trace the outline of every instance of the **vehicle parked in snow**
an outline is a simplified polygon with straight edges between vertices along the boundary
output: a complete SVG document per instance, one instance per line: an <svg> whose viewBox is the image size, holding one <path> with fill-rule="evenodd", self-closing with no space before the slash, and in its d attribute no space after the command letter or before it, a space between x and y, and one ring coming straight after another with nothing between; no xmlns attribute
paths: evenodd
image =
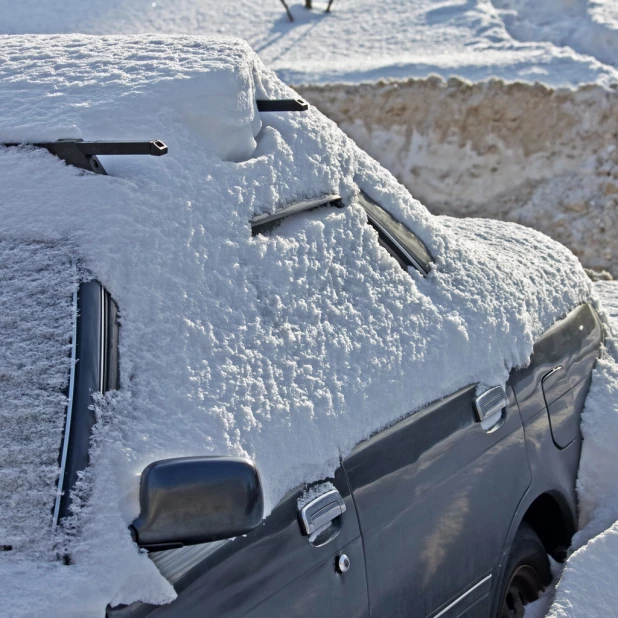
<svg viewBox="0 0 618 618"><path fill-rule="evenodd" d="M479 393L475 383L405 418L361 443L342 462L334 478L316 485L291 492L261 525L263 505L259 473L250 461L230 457L170 459L154 463L142 473L141 514L132 527L134 536L177 590L179 598L169 605L108 608L108 617L175 616L267 617L274 616L519 616L551 579L547 555L563 561L577 522L575 482L581 444L579 421L602 337L602 326L594 310L585 303L549 329L536 343L530 366L512 372L506 390L498 387ZM89 331L92 340L104 333L78 368L113 384L118 333L114 314L105 314L105 307L115 307L101 286L93 282L80 287L80 347ZM413 268L425 276L432 260L422 241L375 202L361 193L359 200L380 237L380 243L404 269ZM254 218L253 233L275 233L279 220L308 210L340 204L338 195L284 207L276 216ZM87 454L89 430L72 432L69 453ZM75 418L85 418L89 400L77 398L85 410Z"/></svg>
<svg viewBox="0 0 618 618"><path fill-rule="evenodd" d="M0 67L0 105L7 110L0 133L0 187L4 188L0 270L1 345L0 350L0 491L8 498L0 509L0 575L4 586L3 607L12 615L140 617L203 616L250 618L281 616L519 617L550 579L548 555L563 560L577 523L575 482L581 446L580 417L603 336L602 324L591 305L590 283L575 256L549 238L513 224L434 217L330 122L281 83L242 41L196 37L75 37L4 37L3 50L11 61ZM163 137L171 148L159 141L81 141L81 130L90 137ZM112 153L158 155L146 160L109 158Z"/></svg>

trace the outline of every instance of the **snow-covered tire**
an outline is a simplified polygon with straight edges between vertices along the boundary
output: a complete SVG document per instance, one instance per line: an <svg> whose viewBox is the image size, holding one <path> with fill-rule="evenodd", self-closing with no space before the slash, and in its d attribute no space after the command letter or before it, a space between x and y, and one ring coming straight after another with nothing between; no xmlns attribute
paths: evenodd
<svg viewBox="0 0 618 618"><path fill-rule="evenodd" d="M496 618L522 618L524 614L524 606L531 602L535 601L552 579L548 557L541 541L535 531L526 522L522 522L515 536L507 564L505 576L500 594Z"/></svg>

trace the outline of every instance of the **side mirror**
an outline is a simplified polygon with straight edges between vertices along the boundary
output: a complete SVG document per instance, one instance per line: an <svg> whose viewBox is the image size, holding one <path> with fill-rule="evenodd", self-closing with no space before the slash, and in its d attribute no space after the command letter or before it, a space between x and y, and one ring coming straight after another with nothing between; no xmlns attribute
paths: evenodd
<svg viewBox="0 0 618 618"><path fill-rule="evenodd" d="M172 548L230 538L249 532L262 521L264 504L259 474L253 463L243 458L231 457L189 457L156 461L145 468L142 473L140 492L140 515L130 526L137 544L152 551Z"/></svg>

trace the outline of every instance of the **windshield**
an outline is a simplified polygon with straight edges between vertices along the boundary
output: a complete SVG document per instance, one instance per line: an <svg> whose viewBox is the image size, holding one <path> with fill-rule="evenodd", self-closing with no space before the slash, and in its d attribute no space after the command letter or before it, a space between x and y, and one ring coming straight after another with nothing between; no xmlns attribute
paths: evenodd
<svg viewBox="0 0 618 618"><path fill-rule="evenodd" d="M71 363L71 344L73 325L73 295L76 285L76 272L68 253L64 248L49 244L0 241L0 494L6 508L0 510L0 546L13 552L21 550L31 555L51 550L50 530L59 466L59 453L62 439Z"/></svg>

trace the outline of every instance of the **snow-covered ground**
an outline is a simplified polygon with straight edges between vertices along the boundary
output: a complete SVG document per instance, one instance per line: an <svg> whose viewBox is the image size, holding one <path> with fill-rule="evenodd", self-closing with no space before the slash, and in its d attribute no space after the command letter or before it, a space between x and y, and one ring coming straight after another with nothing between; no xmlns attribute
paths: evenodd
<svg viewBox="0 0 618 618"><path fill-rule="evenodd" d="M95 3L79 0L0 0L0 33L51 33L74 32L100 34L157 33L225 34L245 38L267 64L287 83L313 83L329 81L357 81L388 77L422 77L434 72L447 77L454 74L474 81L494 76L510 80L541 81L552 86L595 82L607 86L618 83L617 57L618 41L617 13L614 1L560 0L534 1L494 0L334 0L332 12L325 14L326 0L314 0L314 11L307 11L301 0L290 0L289 4L295 20L290 23L279 0L113 0Z"/></svg>

